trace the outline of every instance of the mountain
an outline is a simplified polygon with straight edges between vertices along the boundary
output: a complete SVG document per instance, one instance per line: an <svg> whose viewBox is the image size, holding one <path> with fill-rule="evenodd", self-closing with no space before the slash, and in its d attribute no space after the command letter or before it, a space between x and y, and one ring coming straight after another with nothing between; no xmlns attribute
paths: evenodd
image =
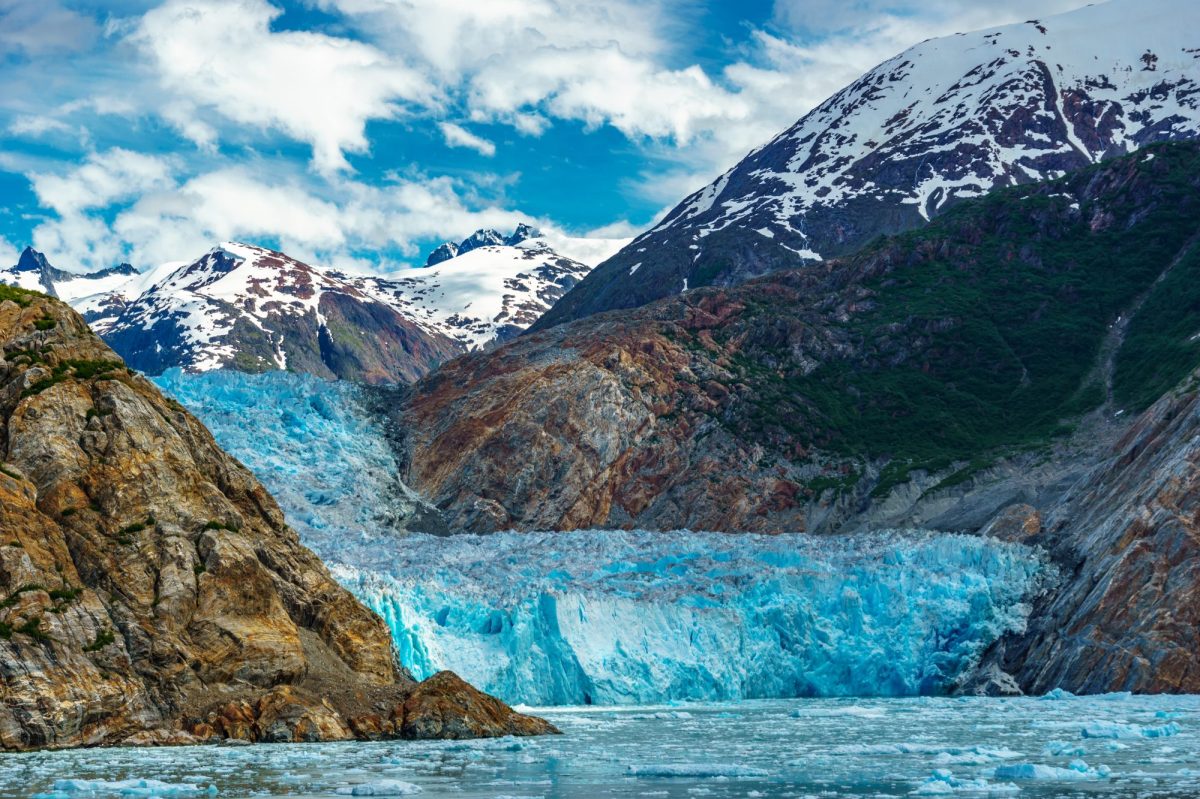
<svg viewBox="0 0 1200 799"><path fill-rule="evenodd" d="M1160 140L1194 138L1200 130L1200 49L1190 31L1200 19L1191 0L1114 0L1050 18L923 42L868 72L709 185L682 201L663 221L599 266L536 324L536 330L605 310L635 307L690 288L732 285L770 270L849 254L878 236L918 227L959 202L999 187L1049 179Z"/></svg>
<svg viewBox="0 0 1200 799"><path fill-rule="evenodd" d="M590 272L592 267L557 253L539 232L523 224L507 238L493 231L478 231L459 245L441 245L429 258L433 265L384 276L352 276L336 273L338 278L350 282L366 294L385 303L426 330L457 341L464 350L480 349L511 338L526 329ZM443 258L442 254L453 251L455 255Z"/></svg>
<svg viewBox="0 0 1200 799"><path fill-rule="evenodd" d="M507 236L488 230L478 231L459 244L441 245L430 257L435 266L380 275L353 274L306 264L277 251L237 242L226 242L193 262L169 263L141 275L127 264L84 276L53 268L42 254L27 248L17 266L0 272L0 283L45 291L70 303L133 367L152 375L176 366L192 372L228 367L252 372L284 368L325 377L384 383L412 381L457 354L505 340L524 330L591 270L587 265L559 254L542 233L523 223Z"/></svg>
<svg viewBox="0 0 1200 799"><path fill-rule="evenodd" d="M225 367L253 371L291 369L325 377L380 382L414 379L460 351L454 342L417 324L334 273L315 268L277 252L254 246L229 242L217 247L196 261L172 271L126 303L114 319L93 321L98 333L134 368L153 375L175 366L195 372Z"/></svg>
<svg viewBox="0 0 1200 799"><path fill-rule="evenodd" d="M1200 360L1194 284L1200 286L1200 145L1172 143L1083 170L1056 182L1002 190L949 210L920 231L883 240L847 258L776 272L734 288L700 288L632 311L602 314L525 336L495 350L459 358L413 386L394 409L404 481L443 509L449 528L476 531L605 527L817 532L911 526L976 530L1001 506L1063 491L1125 411L1139 411L1173 388Z"/></svg>
<svg viewBox="0 0 1200 799"><path fill-rule="evenodd" d="M388 628L333 580L325 566L301 544L272 498L243 466L223 452L197 420L122 362L67 305L21 288L0 287L0 486L0 749L128 744L198 743L223 738L275 742L359 739L490 736L552 732L550 724L520 715L445 671L419 684L397 665Z"/></svg>
<svg viewBox="0 0 1200 799"><path fill-rule="evenodd" d="M28 246L21 254L15 266L0 270L0 283L42 292L69 302L78 301L90 296L110 292L124 284L137 273L133 266L127 263L90 273L74 273L58 269L49 264L45 256Z"/></svg>

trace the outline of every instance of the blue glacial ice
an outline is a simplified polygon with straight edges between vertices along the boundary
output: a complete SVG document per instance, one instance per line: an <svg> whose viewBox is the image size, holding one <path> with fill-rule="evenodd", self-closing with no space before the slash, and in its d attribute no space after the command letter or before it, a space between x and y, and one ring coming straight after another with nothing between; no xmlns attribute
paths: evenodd
<svg viewBox="0 0 1200 799"><path fill-rule="evenodd" d="M203 421L223 448L243 462L279 502L292 526L308 546L328 561L357 546L373 546L403 530L426 505L398 479L399 470L380 425L362 409L361 389L351 383L325 381L308 375L279 372L252 375L230 371L217 371L194 375L174 369L152 379L164 392L178 400Z"/></svg>
<svg viewBox="0 0 1200 799"><path fill-rule="evenodd" d="M405 665L421 678L445 667L509 701L531 704L611 704L771 697L928 694L947 690L1001 633L1023 628L1043 567L1027 548L963 536L889 531L846 539L677 532L589 531L582 532L408 537L384 572L337 564L333 573L389 624Z"/></svg>
<svg viewBox="0 0 1200 799"><path fill-rule="evenodd" d="M358 388L299 375L219 372L188 376L175 371L155 380L207 423L221 445L245 463L277 498L300 537L330 564L336 576L389 623L402 661L419 678L446 667L507 700L527 704L617 704L665 701L809 696L930 694L947 690L997 637L1024 626L1030 599L1047 576L1037 554L1021 546L956 535L889 532L846 538L606 531L437 537L402 532L420 500L398 480L396 464L379 423L362 409Z"/></svg>

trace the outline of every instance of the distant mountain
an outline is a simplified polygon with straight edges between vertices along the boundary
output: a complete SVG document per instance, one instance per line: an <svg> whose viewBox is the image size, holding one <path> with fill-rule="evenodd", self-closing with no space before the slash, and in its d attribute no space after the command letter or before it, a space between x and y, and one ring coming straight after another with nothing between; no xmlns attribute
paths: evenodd
<svg viewBox="0 0 1200 799"><path fill-rule="evenodd" d="M77 301L89 296L107 292L127 282L132 276L137 275L137 270L129 264L125 263L96 272L83 274L58 269L49 264L45 256L31 247L27 247L21 254L16 265L0 271L0 283L42 292L69 302Z"/></svg>
<svg viewBox="0 0 1200 799"><path fill-rule="evenodd" d="M1194 138L1200 130L1200 42L1194 34L1200 13L1193 0L1115 0L1046 19L925 41L871 70L709 185L684 200L660 223L596 269L536 324L538 329L606 310L634 307L693 287L733 284L774 269L848 254L877 236L918 227L963 198L976 197L997 187L1046 180L1160 140Z"/></svg>
<svg viewBox="0 0 1200 799"><path fill-rule="evenodd" d="M537 230L521 224L512 235L504 237L492 230L478 231L458 245L443 244L430 255L430 266L383 276L355 276L333 273L371 296L387 303L428 331L454 339L466 350L476 349L509 339L531 325L592 270L590 266L557 253Z"/></svg>
<svg viewBox="0 0 1200 799"><path fill-rule="evenodd" d="M42 254L27 248L16 266L0 271L0 282L42 291L70 302L131 366L152 375L176 366L192 372L229 367L246 371L286 369L328 377L383 383L412 381L451 357L510 338L525 329L591 270L589 266L558 254L540 232L524 223L508 236L489 230L477 231L459 244L437 248L452 254L434 266L382 275L352 274L307 264L281 253L248 244L226 242L193 262L170 263L141 275L128 264L84 276L54 268Z"/></svg>

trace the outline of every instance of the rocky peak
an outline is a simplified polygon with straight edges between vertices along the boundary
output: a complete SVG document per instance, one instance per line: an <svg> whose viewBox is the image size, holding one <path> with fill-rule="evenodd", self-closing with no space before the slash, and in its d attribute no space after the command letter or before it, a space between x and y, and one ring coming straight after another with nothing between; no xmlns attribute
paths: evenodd
<svg viewBox="0 0 1200 799"><path fill-rule="evenodd" d="M508 246L515 246L528 240L541 238L543 235L542 231L526 223L519 223L513 233L504 240L504 244Z"/></svg>
<svg viewBox="0 0 1200 799"><path fill-rule="evenodd" d="M458 247L458 256L476 249L487 246L496 246L505 244L505 239L498 231L491 229L479 229L461 242Z"/></svg>
<svg viewBox="0 0 1200 799"><path fill-rule="evenodd" d="M35 250L31 246L27 246L22 252L15 268L16 271L27 272L40 271L49 267L49 264L44 254Z"/></svg>
<svg viewBox="0 0 1200 799"><path fill-rule="evenodd" d="M456 243L447 241L440 245L431 252L428 257L425 264L427 266L433 266L456 257L459 253L459 248Z"/></svg>

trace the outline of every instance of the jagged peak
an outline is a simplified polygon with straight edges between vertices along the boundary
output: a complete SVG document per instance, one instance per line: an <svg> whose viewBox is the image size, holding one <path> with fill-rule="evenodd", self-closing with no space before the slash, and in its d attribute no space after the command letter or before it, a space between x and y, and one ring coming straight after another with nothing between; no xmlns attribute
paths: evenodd
<svg viewBox="0 0 1200 799"><path fill-rule="evenodd" d="M36 250L31 246L27 246L22 252L15 268L18 271L39 271L50 266L44 254Z"/></svg>

